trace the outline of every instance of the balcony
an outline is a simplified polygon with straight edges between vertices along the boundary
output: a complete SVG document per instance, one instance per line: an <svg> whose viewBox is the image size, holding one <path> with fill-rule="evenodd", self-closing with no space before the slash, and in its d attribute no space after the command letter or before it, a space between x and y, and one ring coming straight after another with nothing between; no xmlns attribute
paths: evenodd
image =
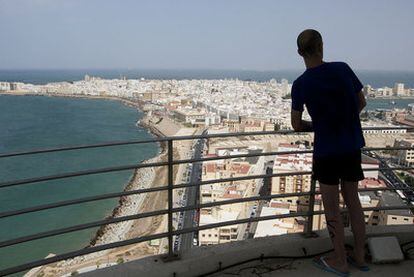
<svg viewBox="0 0 414 277"><path fill-rule="evenodd" d="M36 151L1 154L0 158L41 154L59 151L64 151L132 144L141 144L155 142L163 143L167 151L167 161L137 164L75 172L70 172L56 175L4 182L0 183L0 188L15 187L38 182L88 175L142 168L163 166L168 168L168 184L157 187L100 195L53 203L17 210L0 212L0 219L9 217L67 206L130 195L164 191L168 192L168 204L166 209L107 219L48 231L8 240L0 241L1 248L105 225L162 215L166 215L168 220L168 228L166 232L156 233L125 240L89 247L0 270L0 276L31 270L31 276L35 276L38 267L98 252L162 238L168 238L168 253L161 255L156 255L110 267L88 272L85 267L77 271L85 276L134 276L147 274L149 276L222 276L226 273L235 274L247 265L269 271L262 276L272 276L281 270L290 276L303 276L304 272L315 272L315 274L322 274L318 269L314 269L308 259L312 256L329 250L329 239L325 231L313 231L314 216L323 214L323 210L315 210L315 196L320 193L316 190L316 181L311 179L310 191L278 194L266 194L200 204L195 198L188 204L179 208L173 206L173 191L177 189L190 188L196 191L200 191L201 186L216 183L261 179L266 183L270 178L297 175L306 176L312 173L308 171L281 173L269 173L174 184L173 171L175 165L192 163L194 165L202 162L228 159L300 153L311 153L312 150L262 152L213 157L194 157L190 159L175 160L173 156L173 142L185 140L196 140L200 142L215 138L226 138L246 136L276 135L288 135L292 131L271 131L266 132L237 133L173 137L166 137L142 141L132 141L37 150ZM193 226L176 229L173 228L173 214L198 210L223 205L300 196L309 197L307 211L301 211L284 214L238 219L198 226ZM306 217L304 232L273 237L251 239L210 246L192 247L193 233L203 230L241 224L248 224L264 220ZM413 224L403 226L373 226L368 229L368 236L375 236L392 234L398 237L400 243L404 245L414 240ZM404 273L408 267L413 265L412 261L406 261L398 265L373 266L372 272L366 276L381 272L400 271ZM413 204L363 208L364 211L403 210L413 209ZM390 187L360 189L360 191L407 191L412 192L412 188ZM362 151L413 150L413 147L367 147ZM174 236L181 236L181 243L188 246L181 251L174 250ZM390 167L383 165L380 169L385 171L414 169L413 167ZM280 267L280 260L285 261L291 265ZM190 224L197 214L191 213ZM379 128L368 128L365 130L375 130ZM348 229L347 236L348 241L350 233ZM269 270L269 268L279 268L276 270ZM368 171L377 169L365 169Z"/></svg>

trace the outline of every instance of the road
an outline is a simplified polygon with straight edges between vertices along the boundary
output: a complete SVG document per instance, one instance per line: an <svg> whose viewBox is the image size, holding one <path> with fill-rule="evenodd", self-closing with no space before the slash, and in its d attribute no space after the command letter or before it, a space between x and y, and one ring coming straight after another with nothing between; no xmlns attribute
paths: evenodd
<svg viewBox="0 0 414 277"><path fill-rule="evenodd" d="M367 153L367 155L380 161L380 168L385 168L382 170L380 170L380 174L384 177L384 179L388 180L388 185L389 187L398 189L400 188L405 189L409 189L401 191L410 202L414 201L414 192L412 188L405 183L396 175L395 171L390 170L386 170L386 169L391 168L389 164L391 163L391 159L387 158L380 157L379 155L369 152L371 153Z"/></svg>
<svg viewBox="0 0 414 277"><path fill-rule="evenodd" d="M190 228L198 225L198 217L199 211L183 211L183 217L180 213L179 222L179 229L186 228ZM195 186L186 188L184 198L185 202L183 204L186 206L192 206L198 204L200 198L199 191L199 186ZM175 247L180 249L180 251L185 251L191 248L194 244L194 238L197 239L194 233L188 233L180 236L174 246ZM196 183L201 180L202 166L202 162L192 163L192 168L190 178L190 183ZM194 146L194 150L193 159L198 159L202 158L203 154L203 150L205 146L205 139L199 139ZM207 134L207 130L203 130L202 135Z"/></svg>
<svg viewBox="0 0 414 277"><path fill-rule="evenodd" d="M270 195L271 183L271 178L261 179L258 183L257 190L254 194L255 195L265 196ZM257 201L254 205L250 207L250 217L259 217L264 206L268 206L268 202L271 200L263 200L265 199ZM244 239L253 238L257 228L258 221L254 221L256 222L251 222L247 223L247 226L245 230ZM265 174L273 174L273 163L265 163Z"/></svg>

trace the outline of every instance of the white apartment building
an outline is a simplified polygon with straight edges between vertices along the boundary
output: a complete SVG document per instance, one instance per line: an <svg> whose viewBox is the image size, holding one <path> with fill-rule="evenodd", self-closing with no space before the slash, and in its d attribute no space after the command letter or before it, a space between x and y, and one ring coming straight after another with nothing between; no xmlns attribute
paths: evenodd
<svg viewBox="0 0 414 277"><path fill-rule="evenodd" d="M206 114L205 110L188 108L179 108L174 111L174 117L178 119L179 121L195 125L204 125L206 121L205 116L207 115Z"/></svg>
<svg viewBox="0 0 414 277"><path fill-rule="evenodd" d="M233 241L237 241L237 225L228 225L230 226L225 226L203 230L199 230L199 245L211 245ZM200 221L199 225L201 226L209 224L219 223L219 222L235 220L238 218L239 212L234 211L232 212L220 209L220 207L214 207L212 210L212 214L202 215L200 217Z"/></svg>
<svg viewBox="0 0 414 277"><path fill-rule="evenodd" d="M377 91L377 92L379 96L388 97L392 97L393 95L393 89L388 87L383 87L385 88L379 88Z"/></svg>
<svg viewBox="0 0 414 277"><path fill-rule="evenodd" d="M285 218L281 219L275 219L260 221L258 223L255 231L254 238L261 237L279 235L290 233L294 231L295 222L295 218ZM260 214L260 217L267 216L276 215L289 214L290 210L285 208L263 207Z"/></svg>
<svg viewBox="0 0 414 277"><path fill-rule="evenodd" d="M407 129L401 128L401 126L397 126L392 124L385 124L382 122L374 121L370 121L368 122L362 122L362 128L367 127L376 127L379 129L363 130L364 135L365 134L403 134L407 133ZM383 128L385 129L380 129Z"/></svg>
<svg viewBox="0 0 414 277"><path fill-rule="evenodd" d="M10 90L10 83L8 82L0 82L0 91L6 91Z"/></svg>

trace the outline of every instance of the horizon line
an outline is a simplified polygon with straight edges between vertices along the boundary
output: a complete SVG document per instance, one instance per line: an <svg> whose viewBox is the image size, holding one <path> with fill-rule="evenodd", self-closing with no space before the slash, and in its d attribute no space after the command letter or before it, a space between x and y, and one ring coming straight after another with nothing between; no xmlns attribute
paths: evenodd
<svg viewBox="0 0 414 277"><path fill-rule="evenodd" d="M117 71L115 70L124 71L203 71L232 72L263 72L292 71L304 71L307 69L305 67L301 68L293 68L271 69L263 69L265 70L257 69L241 69L227 68L223 69L211 68L129 68L115 67L111 68L103 67L95 67L87 68L89 67L79 68L61 68L55 67L57 68L0 68L0 71L85 71L89 70L94 71ZM414 74L414 69L382 69L362 68L358 68L354 67L353 69L359 71L372 71L395 72L413 72Z"/></svg>

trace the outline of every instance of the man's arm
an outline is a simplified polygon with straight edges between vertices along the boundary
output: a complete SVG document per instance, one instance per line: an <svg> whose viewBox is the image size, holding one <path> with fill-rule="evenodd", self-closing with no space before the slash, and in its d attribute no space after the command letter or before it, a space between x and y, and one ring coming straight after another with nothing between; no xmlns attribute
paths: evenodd
<svg viewBox="0 0 414 277"><path fill-rule="evenodd" d="M366 100L364 95L362 91L359 91L358 94L358 110L360 114L361 112L366 105Z"/></svg>
<svg viewBox="0 0 414 277"><path fill-rule="evenodd" d="M313 131L312 122L310 121L302 120L302 113L301 111L297 111L293 109L291 111L291 124L293 128L296 132L302 132Z"/></svg>

